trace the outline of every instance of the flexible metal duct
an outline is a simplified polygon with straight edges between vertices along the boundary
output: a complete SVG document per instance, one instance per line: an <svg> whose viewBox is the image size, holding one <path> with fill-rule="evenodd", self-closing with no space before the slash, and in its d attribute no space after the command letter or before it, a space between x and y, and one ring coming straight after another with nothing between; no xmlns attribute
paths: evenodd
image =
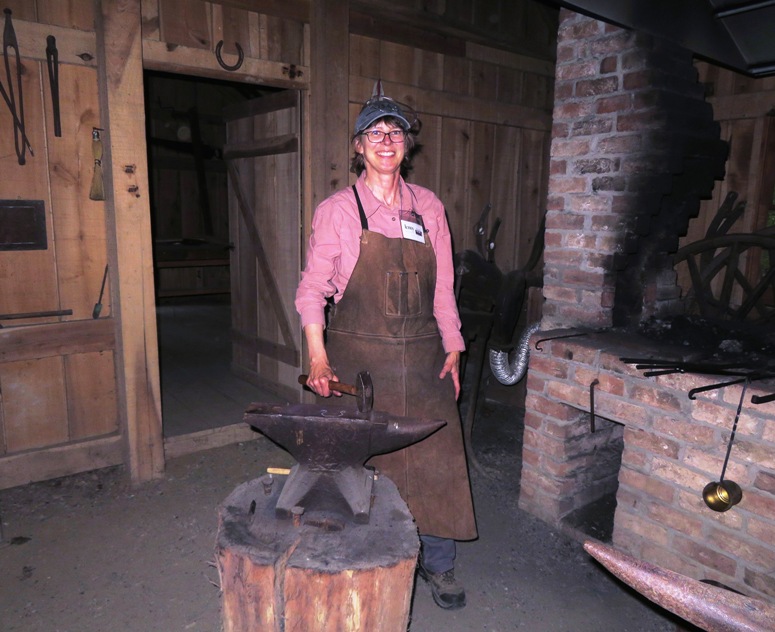
<svg viewBox="0 0 775 632"><path fill-rule="evenodd" d="M491 371L495 377L501 384L508 385L512 385L520 381L524 376L527 369L529 357L529 339L539 328L541 322L536 322L525 329L515 349L516 353L514 361L510 363L509 358L510 352L491 349L489 351L489 359Z"/></svg>

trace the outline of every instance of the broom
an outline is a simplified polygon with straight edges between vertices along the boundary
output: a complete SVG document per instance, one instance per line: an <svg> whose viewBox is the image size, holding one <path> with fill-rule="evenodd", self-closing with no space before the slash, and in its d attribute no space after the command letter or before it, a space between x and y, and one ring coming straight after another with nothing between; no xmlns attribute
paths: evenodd
<svg viewBox="0 0 775 632"><path fill-rule="evenodd" d="M102 142L100 136L101 128L93 128L92 133L92 150L94 161L94 169L89 196L90 200L105 200L103 178L102 161L103 151Z"/></svg>

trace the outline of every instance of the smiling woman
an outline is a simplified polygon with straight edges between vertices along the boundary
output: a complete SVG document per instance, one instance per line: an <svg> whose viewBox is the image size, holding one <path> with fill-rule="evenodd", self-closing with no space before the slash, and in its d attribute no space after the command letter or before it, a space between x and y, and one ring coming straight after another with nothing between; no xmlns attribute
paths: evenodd
<svg viewBox="0 0 775 632"><path fill-rule="evenodd" d="M332 396L331 381L350 381L361 371L371 372L375 409L392 415L445 420L447 425L430 437L408 448L377 456L368 461L396 484L418 525L422 546L419 574L429 582L435 602L444 609L465 606L465 592L454 576L455 540L471 540L477 536L460 421L456 401L460 391L459 362L464 346L453 288L454 279L450 232L442 203L430 190L405 182L401 171L409 166L420 121L378 90L364 105L353 128L351 170L359 176L356 184L325 199L315 211L306 266L295 298L309 350L310 364L307 386L323 399ZM332 297L334 306L326 322L325 306Z"/></svg>

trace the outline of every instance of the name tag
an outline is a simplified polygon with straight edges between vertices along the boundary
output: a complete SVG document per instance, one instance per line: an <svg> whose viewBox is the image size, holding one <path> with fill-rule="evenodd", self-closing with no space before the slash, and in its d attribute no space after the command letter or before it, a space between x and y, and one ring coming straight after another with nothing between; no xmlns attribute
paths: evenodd
<svg viewBox="0 0 775 632"><path fill-rule="evenodd" d="M420 243L425 243L423 227L418 223L407 220L401 220L402 233L404 238L416 241Z"/></svg>

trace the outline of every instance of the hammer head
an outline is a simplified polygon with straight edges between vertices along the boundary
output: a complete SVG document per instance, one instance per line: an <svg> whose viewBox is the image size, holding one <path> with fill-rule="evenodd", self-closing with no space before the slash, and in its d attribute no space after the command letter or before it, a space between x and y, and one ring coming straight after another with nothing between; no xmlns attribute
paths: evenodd
<svg viewBox="0 0 775 632"><path fill-rule="evenodd" d="M365 413L371 412L373 405L373 386L370 374L368 371L360 371L356 377L356 394L358 411Z"/></svg>

